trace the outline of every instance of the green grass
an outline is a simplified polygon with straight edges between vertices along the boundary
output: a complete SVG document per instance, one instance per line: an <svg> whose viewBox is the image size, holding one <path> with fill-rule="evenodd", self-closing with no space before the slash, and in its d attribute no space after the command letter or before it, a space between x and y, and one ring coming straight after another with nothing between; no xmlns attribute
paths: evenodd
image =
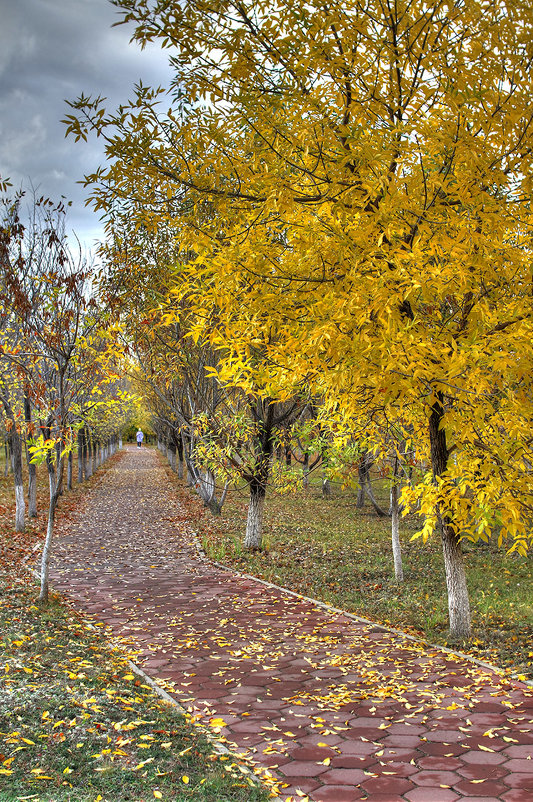
<svg viewBox="0 0 533 802"><path fill-rule="evenodd" d="M411 542L411 536L421 527L418 517L404 518L400 524L405 582L397 583L394 578L389 518L378 518L368 503L362 510L356 509L356 492L335 486L331 498L323 498L318 485L288 495L268 494L265 515L265 549L261 552L245 552L241 546L245 525L247 502L245 493L231 492L219 520L207 513L190 491L176 482L176 488L194 519L194 526L209 556L225 564L378 622L395 627L443 645L449 645L447 599L441 547L437 537L425 544L419 539ZM532 559L506 554L494 544L473 544L466 542L464 548L473 619L473 640L462 649L482 659L533 679L533 604ZM378 497L386 509L389 503L378 482Z"/></svg>

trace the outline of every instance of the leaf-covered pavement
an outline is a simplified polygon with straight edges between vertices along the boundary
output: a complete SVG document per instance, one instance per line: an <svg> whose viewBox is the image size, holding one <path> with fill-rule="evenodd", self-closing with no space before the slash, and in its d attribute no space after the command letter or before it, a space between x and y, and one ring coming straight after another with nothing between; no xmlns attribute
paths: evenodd
<svg viewBox="0 0 533 802"><path fill-rule="evenodd" d="M253 762L283 799L309 798L318 802L349 802L367 799L373 802L474 802L530 802L533 798L533 691L463 659L364 622L360 622L200 560L191 531L195 522L186 520L168 488L164 471L153 452L130 448L94 490L57 545L52 578L55 587L137 649L137 663L152 677L166 680L166 687L196 718Z"/></svg>

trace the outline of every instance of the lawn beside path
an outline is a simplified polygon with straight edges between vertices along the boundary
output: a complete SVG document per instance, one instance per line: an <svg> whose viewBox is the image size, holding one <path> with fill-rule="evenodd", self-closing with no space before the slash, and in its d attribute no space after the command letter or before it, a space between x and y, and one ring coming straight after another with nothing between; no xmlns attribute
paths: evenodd
<svg viewBox="0 0 533 802"><path fill-rule="evenodd" d="M115 636L138 651L136 661L150 676L166 680L168 690L198 719L279 780L282 798L308 798L321 802L349 802L366 799L376 802L473 802L530 802L533 797L533 691L524 684L511 682L467 660L424 645L374 625L339 614L200 560L191 533L195 521L187 521L152 450L131 448L90 495L83 511L69 523L69 529L57 544L52 583L80 609L111 628Z"/></svg>
<svg viewBox="0 0 533 802"><path fill-rule="evenodd" d="M127 652L121 642L110 642L108 629L96 627L84 616L54 597L50 606L41 609L35 602L39 591L33 577L22 565L38 542L44 515L23 533L10 532L11 515L9 478L0 482L1 524L4 535L0 545L0 802L31 800L35 802L146 802L157 800L212 802L267 802L268 792L251 784L250 778L242 774L242 767L227 754L218 753L187 717L178 713L175 707L161 699L130 667ZM71 513L82 510L85 486L66 496L58 519L67 530ZM100 470L89 485L93 486L103 478Z"/></svg>

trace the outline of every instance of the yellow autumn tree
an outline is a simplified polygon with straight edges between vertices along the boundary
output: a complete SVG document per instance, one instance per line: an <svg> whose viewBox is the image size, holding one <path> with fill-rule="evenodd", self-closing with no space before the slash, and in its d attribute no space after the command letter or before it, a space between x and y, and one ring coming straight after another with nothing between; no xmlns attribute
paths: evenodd
<svg viewBox="0 0 533 802"><path fill-rule="evenodd" d="M405 499L426 513L425 536L437 527L442 535L452 635L462 638L470 633L470 613L459 539L486 537L491 530L513 537L516 549L525 550L531 514L531 251L531 221L533 8L516 0L348 0L344 2L171 2L115 0L139 43L158 40L171 51L176 78L172 96L140 86L130 103L108 114L99 99L78 98L66 122L73 135L86 139L91 129L107 139L108 164L89 178L95 204L113 221L118 211L146 227L169 226L183 253L169 310L188 300L192 336L206 335L224 353L219 378L246 388L259 381L270 397L285 398L304 386L325 399L332 427L340 433L363 419L372 423L379 448L379 421L395 420L432 468Z"/></svg>

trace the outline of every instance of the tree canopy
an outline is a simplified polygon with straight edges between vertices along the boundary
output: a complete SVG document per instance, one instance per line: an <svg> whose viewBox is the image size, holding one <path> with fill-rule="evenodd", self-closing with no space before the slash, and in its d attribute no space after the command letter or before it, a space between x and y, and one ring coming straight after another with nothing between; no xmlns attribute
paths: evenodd
<svg viewBox="0 0 533 802"><path fill-rule="evenodd" d="M209 341L221 354L217 375L222 383L281 400L310 392L323 400L324 417L335 434L361 432L377 451L391 422L431 468L422 481L404 493L404 502L426 514L425 536L438 527L442 534L451 597L459 595L458 608L466 609L467 599L458 546L460 537L485 538L491 530L514 539L513 547L524 553L530 533L531 496L531 220L533 11L527 2L491 0L300 2L161 2L146 0L114 0L138 43L158 41L170 52L176 80L168 93L139 85L132 100L115 111L106 111L103 99L78 98L66 120L69 132L85 139L91 130L106 138L108 163L88 179L96 208L104 211L110 235L124 228L168 237L172 284L160 307L166 321L182 318L185 304L190 337ZM449 609L458 634L468 633L465 615L454 611ZM114 235L112 249L118 262L126 244ZM142 276L142 265L133 258L128 269Z"/></svg>

